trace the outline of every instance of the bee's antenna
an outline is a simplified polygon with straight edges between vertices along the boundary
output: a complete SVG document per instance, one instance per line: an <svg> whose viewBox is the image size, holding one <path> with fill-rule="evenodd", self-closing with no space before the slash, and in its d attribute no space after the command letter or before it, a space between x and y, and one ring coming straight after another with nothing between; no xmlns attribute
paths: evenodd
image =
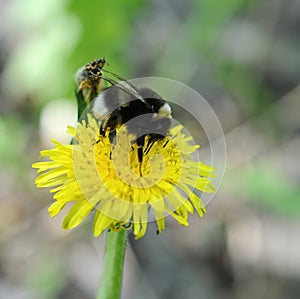
<svg viewBox="0 0 300 299"><path fill-rule="evenodd" d="M138 92L134 85L132 84L127 80L121 76L112 72L108 71L104 69L101 70L103 71L111 75L112 75L118 79L125 82L129 85L130 85L132 89L134 89L138 94Z"/></svg>
<svg viewBox="0 0 300 299"><path fill-rule="evenodd" d="M136 89L137 88L132 88L133 85L126 80L125 79L122 81L117 81L113 79L107 77L102 74L101 78L106 81L110 83L112 85L118 88L124 92L130 95L132 95L136 97L137 99L142 101L143 102L148 106L148 105L143 98L138 92ZM127 84L133 89L125 88L127 87L123 85L125 84Z"/></svg>
<svg viewBox="0 0 300 299"><path fill-rule="evenodd" d="M119 84L117 85L127 84L130 88L130 92L129 90L125 91L124 89L120 88L122 90L127 93L135 96L144 103L147 107L147 108L151 108L150 104L146 102L145 101L144 99L139 93L135 86L127 80L121 76L109 71L102 69L102 71L107 73L117 78L121 82L116 81L116 80L105 77L102 73L102 78L109 82L108 79L112 81L109 83L115 85ZM114 84L112 83L110 83L112 82L114 82ZM116 86L118 87L120 86Z"/></svg>
<svg viewBox="0 0 300 299"><path fill-rule="evenodd" d="M117 87L118 88L124 92L130 95L133 95L133 93L129 91L124 87L124 88L119 85L121 85L120 82L116 81L116 80L109 78L106 77L102 75L102 77L101 78L109 83L113 86Z"/></svg>

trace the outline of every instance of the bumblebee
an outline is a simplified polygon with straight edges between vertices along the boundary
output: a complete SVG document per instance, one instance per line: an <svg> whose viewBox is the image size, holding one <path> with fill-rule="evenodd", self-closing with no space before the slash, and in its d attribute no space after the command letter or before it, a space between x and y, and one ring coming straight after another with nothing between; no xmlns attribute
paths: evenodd
<svg viewBox="0 0 300 299"><path fill-rule="evenodd" d="M89 63L79 70L76 75L76 92L77 98L89 103L92 112L96 119L100 120L100 135L104 136L108 135L112 144L116 143L116 130L123 125L127 126L127 130L131 135L136 136L130 143L136 143L138 149L138 160L141 166L144 154L148 152L154 143L165 138L168 135L171 124L172 113L169 104L156 92L150 88L146 87L139 87L135 86L125 79L118 75L104 69L105 61L104 57ZM105 87L105 81L110 85Z"/></svg>

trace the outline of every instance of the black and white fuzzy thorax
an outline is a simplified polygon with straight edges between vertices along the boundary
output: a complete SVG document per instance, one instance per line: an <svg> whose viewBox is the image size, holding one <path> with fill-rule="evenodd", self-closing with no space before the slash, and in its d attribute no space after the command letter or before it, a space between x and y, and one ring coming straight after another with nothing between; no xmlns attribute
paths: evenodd
<svg viewBox="0 0 300 299"><path fill-rule="evenodd" d="M136 143L140 149L138 152L139 161L142 162L143 156L143 148L145 144L145 137L148 136L148 142L147 147L152 146L153 143L164 138L168 135L171 124L171 109L168 103L157 93L151 89L146 87L139 88L135 87L134 92L130 92L132 88L128 88L128 82L119 82L118 85L112 86L106 89L95 97L91 104L91 110L96 119L99 119L101 124L100 130L100 134L104 136L108 134L113 144L116 134L116 130L124 124L127 128L128 132L136 137L130 142Z"/></svg>

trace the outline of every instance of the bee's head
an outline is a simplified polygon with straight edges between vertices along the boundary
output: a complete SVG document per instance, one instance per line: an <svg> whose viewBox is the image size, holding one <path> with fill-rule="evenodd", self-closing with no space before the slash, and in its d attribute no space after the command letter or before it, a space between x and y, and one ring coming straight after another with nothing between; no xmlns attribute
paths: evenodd
<svg viewBox="0 0 300 299"><path fill-rule="evenodd" d="M100 78L102 77L102 73L101 71L105 64L105 58L100 58L102 59L94 60L87 64L86 63L85 70L87 73L88 79L93 82L99 82Z"/></svg>

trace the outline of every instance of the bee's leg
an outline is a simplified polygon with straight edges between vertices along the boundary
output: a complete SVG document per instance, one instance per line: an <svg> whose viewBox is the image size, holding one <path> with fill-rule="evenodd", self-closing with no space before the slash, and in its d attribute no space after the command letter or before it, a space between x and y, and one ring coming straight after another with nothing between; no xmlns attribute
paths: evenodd
<svg viewBox="0 0 300 299"><path fill-rule="evenodd" d="M150 135L149 136L146 148L145 149L144 153L147 155L150 151L153 145L156 141L156 139L152 137L154 136Z"/></svg>
<svg viewBox="0 0 300 299"><path fill-rule="evenodd" d="M165 148L169 142L171 140L167 140L163 146L163 148Z"/></svg>
<svg viewBox="0 0 300 299"><path fill-rule="evenodd" d="M102 121L100 127L99 132L101 136L102 134L103 138L105 135L105 131L104 124Z"/></svg>
<svg viewBox="0 0 300 299"><path fill-rule="evenodd" d="M113 131L109 132L109 138L111 145L112 143L112 148L110 152L110 159L112 159L112 151L116 143L116 131Z"/></svg>
<svg viewBox="0 0 300 299"><path fill-rule="evenodd" d="M150 142L151 141L148 141L145 151L146 156L150 151L154 143L154 141Z"/></svg>
<svg viewBox="0 0 300 299"><path fill-rule="evenodd" d="M115 130L110 132L109 133L109 139L111 144L114 145L116 144L116 131Z"/></svg>
<svg viewBox="0 0 300 299"><path fill-rule="evenodd" d="M106 132L105 131L103 122L101 122L100 125L99 132L99 136L100 134L103 138L104 137ZM99 143L101 139L99 138L96 142L97 145Z"/></svg>
<svg viewBox="0 0 300 299"><path fill-rule="evenodd" d="M142 178L142 169L143 153L143 148L145 144L145 135L142 136L138 138L137 138L136 142L138 147L138 153L139 169L140 175Z"/></svg>
<svg viewBox="0 0 300 299"><path fill-rule="evenodd" d="M106 120L102 120L100 126L100 135L102 135L103 137L107 134L105 133L109 130L108 126L109 127L108 125L109 119L104 119ZM112 133L114 132L110 132L110 134Z"/></svg>

